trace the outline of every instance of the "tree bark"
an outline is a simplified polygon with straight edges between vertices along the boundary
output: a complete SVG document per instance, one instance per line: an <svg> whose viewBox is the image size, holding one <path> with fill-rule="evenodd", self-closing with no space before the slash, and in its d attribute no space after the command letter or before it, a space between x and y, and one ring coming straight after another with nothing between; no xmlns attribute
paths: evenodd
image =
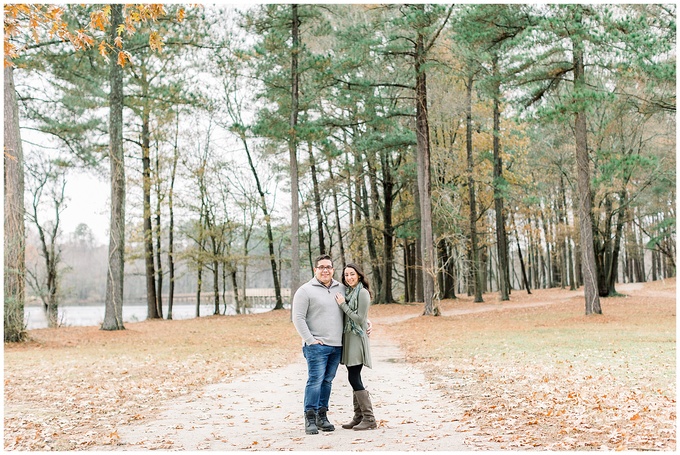
<svg viewBox="0 0 680 455"><path fill-rule="evenodd" d="M123 81L122 68L118 65L116 57L110 59L110 85L109 154L111 174L111 203L109 253L105 306L105 314L101 329L106 330L120 330L124 329L122 314L124 283L125 216L125 171L123 141ZM110 42L114 42L117 36L117 29L123 22L122 9L124 5L116 4L111 4L111 25L109 35Z"/></svg>
<svg viewBox="0 0 680 455"><path fill-rule="evenodd" d="M403 246L404 277L404 298L405 302L413 302L415 299L415 292L413 261L413 249L411 244L408 239L404 239Z"/></svg>
<svg viewBox="0 0 680 455"><path fill-rule="evenodd" d="M245 150L251 172L255 180L257 191L258 191L260 208L262 210L265 222L267 237L270 265L272 272L272 277L274 285L276 302L274 309L276 310L284 308L281 292L281 286L279 277L275 251L274 247L273 232L271 222L271 217L268 208L264 190L263 190L257 170L255 166L247 140L243 132L240 136Z"/></svg>
<svg viewBox="0 0 680 455"><path fill-rule="evenodd" d="M618 264L621 246L621 241L623 233L623 227L626 219L627 193L625 189L619 192L619 208L611 260L608 269L607 282L608 280L608 292L610 296L614 296L617 294L616 287L616 283L618 275Z"/></svg>
<svg viewBox="0 0 680 455"><path fill-rule="evenodd" d="M235 305L235 310L237 314L241 314L244 306L241 302L237 277L237 272L235 268L232 268L230 271Z"/></svg>
<svg viewBox="0 0 680 455"><path fill-rule="evenodd" d="M381 166L382 170L383 204L383 243L384 253L382 271L382 286L383 290L382 294L384 303L390 303L394 302L392 291L392 280L394 245L394 228L392 218L393 200L394 182L392 174L392 163L390 163L388 151L381 155L382 159Z"/></svg>
<svg viewBox="0 0 680 455"><path fill-rule="evenodd" d="M466 139L467 161L467 172L469 203L469 215L471 266L471 271L472 285L474 292L474 303L483 302L479 260L478 255L478 244L476 223L477 217L475 188L473 172L474 168L472 140L472 94L474 78L469 74L466 85Z"/></svg>
<svg viewBox="0 0 680 455"><path fill-rule="evenodd" d="M156 304L157 312L160 318L163 318L162 296L163 282L162 252L161 248L162 242L161 215L161 204L162 198L161 193L160 166L158 146L156 148L155 172L157 177L155 187L156 194L155 227L155 238L156 242L155 249L155 257L156 291Z"/></svg>
<svg viewBox="0 0 680 455"><path fill-rule="evenodd" d="M416 99L416 127L417 149L417 170L420 206L422 265L423 292L424 304L424 315L440 316L440 312L435 286L436 271L434 242L432 220L430 151L429 136L426 75L424 66L425 60L424 35L418 31L415 47ZM416 5L422 11L425 5Z"/></svg>
<svg viewBox="0 0 680 455"><path fill-rule="evenodd" d="M381 290L381 280L380 269L377 264L378 264L379 260L375 244L374 234L372 224L372 217L370 216L370 212L368 200L368 191L364 185L361 185L360 194L361 192L361 202L363 214L366 221L366 230L365 228L367 246L371 268L374 279L374 286L376 290ZM382 296L377 294L373 301L382 303Z"/></svg>
<svg viewBox="0 0 680 455"><path fill-rule="evenodd" d="M340 219L338 199L336 186L334 180L334 176L332 168L332 162L330 156L328 156L329 176L332 183L331 189L332 191L332 196L334 207L334 213L338 237L339 246L342 265L344 270L346 262L344 242L342 233L342 229ZM347 189L350 190L351 186L347 185ZM350 218L351 220L351 213Z"/></svg>
<svg viewBox="0 0 680 455"><path fill-rule="evenodd" d="M597 273L594 250L592 216L592 208L589 159L587 145L587 128L585 107L580 106L575 113L575 133L579 212L580 241L581 245L583 279L585 299L585 311L586 315L602 313L598 292ZM581 92L585 85L583 50L580 43L574 42L573 62L574 66L574 89L577 94Z"/></svg>
<svg viewBox="0 0 680 455"><path fill-rule="evenodd" d="M175 280L174 242L174 189L177 167L179 156L178 142L179 128L179 109L177 113L173 152L173 156L171 174L168 197L169 219L168 234L168 257L169 279L168 312L167 319L172 320L172 313L174 296Z"/></svg>
<svg viewBox="0 0 680 455"><path fill-rule="evenodd" d="M370 196L371 203L369 206L369 190L362 184L362 200L363 212L366 223L366 237L375 293L373 300L376 303L385 303L384 295L383 278L381 263L376 246L376 226L379 222L378 208L376 203L379 196L377 190L377 181L375 165L372 158L367 155L365 161L368 168L368 178L371 197ZM357 169L357 175L362 176L362 168ZM365 178L359 177L361 183L365 182Z"/></svg>
<svg viewBox="0 0 680 455"><path fill-rule="evenodd" d="M142 109L142 178L143 200L143 237L146 281L147 319L157 319L161 317L158 312L157 306L156 289L156 276L154 260L153 241L153 233L151 217L151 177L150 154L150 108L148 104L148 83L146 80L146 75L145 68L142 68L142 96L144 100L144 105Z"/></svg>
<svg viewBox="0 0 680 455"><path fill-rule="evenodd" d="M424 302L424 296L422 251L422 243L421 239L422 233L422 229L421 225L422 221L419 216L415 223L417 227L418 235L413 244L413 260L412 264L413 276L413 293L414 299L411 301L420 302ZM420 215L421 211L419 182L416 182L416 184L412 185L414 196L415 213Z"/></svg>
<svg viewBox="0 0 680 455"><path fill-rule="evenodd" d="M5 66L4 71L4 281L4 342L17 342L26 340L26 333L24 324L25 280L26 271L25 265L24 184L24 160L20 134L18 106L14 82L12 66Z"/></svg>
<svg viewBox="0 0 680 455"><path fill-rule="evenodd" d="M522 281L526 289L528 294L531 294L531 291L528 277L527 276L525 265L522 253L521 245L519 237L517 228L513 218L513 224L515 227L515 235L517 244L518 254L520 265L522 277Z"/></svg>
<svg viewBox="0 0 680 455"><path fill-rule="evenodd" d="M291 61L291 100L290 125L290 136L288 142L289 152L291 187L291 301L300 283L299 237L299 211L297 147L297 139L296 130L298 121L299 87L298 61L299 43L299 28L298 5L292 3L291 7L292 15L292 25L291 32L292 38Z"/></svg>
<svg viewBox="0 0 680 455"><path fill-rule="evenodd" d="M38 274L27 270L27 276L32 279L34 290L40 297L43 303L43 307L49 328L56 328L59 324L58 316L59 298L59 265L61 261L61 251L57 243L59 232L61 215L65 198L66 179L62 172L55 172L50 162L45 165L35 169L27 168L37 186L30 189L33 197L30 213L26 216L36 227L40 241L41 253L44 263L46 276L44 281L38 278ZM39 219L39 208L41 204L41 197L47 188L53 184L55 191L47 190L51 194L55 217L53 223L42 223Z"/></svg>
<svg viewBox="0 0 680 455"><path fill-rule="evenodd" d="M317 224L317 233L319 245L319 254L327 254L324 237L323 220L321 197L319 190L315 160L313 152L313 147L311 141L308 144L312 182L315 212Z"/></svg>
<svg viewBox="0 0 680 455"><path fill-rule="evenodd" d="M496 235L498 262L498 281L500 297L501 302L509 300L509 267L507 237L505 228L504 191L506 184L503 174L503 163L501 155L500 134L500 86L498 66L498 56L494 53L493 62L493 73L496 80L494 87L493 114L493 140L494 168L493 172L494 178L494 206L496 214L495 218L496 228Z"/></svg>

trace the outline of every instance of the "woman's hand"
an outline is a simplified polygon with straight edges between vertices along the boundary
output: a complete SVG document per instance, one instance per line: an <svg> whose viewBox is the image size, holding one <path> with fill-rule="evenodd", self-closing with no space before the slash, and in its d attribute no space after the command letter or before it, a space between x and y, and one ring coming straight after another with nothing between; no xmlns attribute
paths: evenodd
<svg viewBox="0 0 680 455"><path fill-rule="evenodd" d="M341 304L345 303L345 299L344 295L339 292L335 294L335 300L338 305L343 305Z"/></svg>

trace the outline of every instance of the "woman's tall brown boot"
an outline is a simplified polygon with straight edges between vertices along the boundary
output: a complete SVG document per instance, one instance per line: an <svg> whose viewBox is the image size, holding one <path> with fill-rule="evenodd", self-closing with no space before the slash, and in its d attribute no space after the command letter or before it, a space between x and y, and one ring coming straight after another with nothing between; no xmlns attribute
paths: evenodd
<svg viewBox="0 0 680 455"><path fill-rule="evenodd" d="M354 426L353 430L364 430L373 429L377 428L377 426L373 412L372 404L370 398L368 390L362 390L360 391L356 391L354 392L361 410L362 416L362 421L358 425Z"/></svg>
<svg viewBox="0 0 680 455"><path fill-rule="evenodd" d="M350 422L342 425L342 428L347 429L352 429L362 421L362 413L357 399L356 392L353 392L353 396L354 416Z"/></svg>

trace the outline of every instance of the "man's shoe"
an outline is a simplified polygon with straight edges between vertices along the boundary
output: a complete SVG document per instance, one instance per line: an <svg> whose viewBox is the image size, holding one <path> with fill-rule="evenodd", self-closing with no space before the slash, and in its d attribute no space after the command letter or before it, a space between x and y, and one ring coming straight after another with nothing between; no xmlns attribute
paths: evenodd
<svg viewBox="0 0 680 455"><path fill-rule="evenodd" d="M334 431L335 427L328 421L327 416L327 408L321 407L318 411L316 415L316 425L320 430L325 431Z"/></svg>
<svg viewBox="0 0 680 455"><path fill-rule="evenodd" d="M305 412L305 434L318 434L318 429L316 423L316 412L312 409L310 409Z"/></svg>

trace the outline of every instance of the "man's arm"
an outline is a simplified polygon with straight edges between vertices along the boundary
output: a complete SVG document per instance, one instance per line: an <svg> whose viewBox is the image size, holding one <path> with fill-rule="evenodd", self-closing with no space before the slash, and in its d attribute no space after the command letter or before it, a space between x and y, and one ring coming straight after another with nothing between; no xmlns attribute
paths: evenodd
<svg viewBox="0 0 680 455"><path fill-rule="evenodd" d="M309 345L313 344L316 340L311 333L307 324L306 318L309 305L309 299L306 293L303 289L298 289L294 296L292 304L292 321L298 333L304 342Z"/></svg>

